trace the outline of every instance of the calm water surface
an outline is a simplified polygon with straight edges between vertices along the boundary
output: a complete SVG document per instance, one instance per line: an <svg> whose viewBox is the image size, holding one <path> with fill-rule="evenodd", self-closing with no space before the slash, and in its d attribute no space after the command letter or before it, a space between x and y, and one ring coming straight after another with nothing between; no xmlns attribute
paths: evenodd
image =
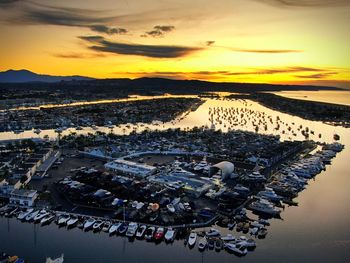
<svg viewBox="0 0 350 263"><path fill-rule="evenodd" d="M331 126L318 122L309 121L268 109L254 102L241 100L227 101L208 99L197 111L186 114L178 118L171 123L147 125L143 126L139 125L128 129L124 126L113 129L117 133L128 133L134 128L138 130L147 129L164 129L172 126L183 128L211 124L208 118L209 109L215 107L229 107L248 108L256 112L264 112L275 119L277 115L286 125L281 127L279 131L273 129L274 125L270 125L265 133L280 134L289 124L295 130L300 125L307 126L316 133L309 138L320 141L331 142L334 133L340 134L341 138L340 142L346 145L345 149L334 159L331 166L327 166L327 170L318 175L296 199L299 203L299 207L287 207L282 214L283 220L271 220L271 225L266 239L257 241L257 249L241 259L225 252L207 251L201 254L196 247L191 250L184 246L182 241L176 241L171 246L164 243L157 245L143 241L130 242L125 238L115 236L111 237L104 233L95 234L91 232L86 233L78 229L67 230L58 228L55 224L43 227L36 225L20 222L15 219L0 218L0 250L19 255L35 263L45 262L46 256L58 256L64 253L66 262L195 262L231 262L235 261L248 262L350 262L350 193L349 189L350 181L349 167L347 163L350 159L350 134L349 129ZM19 135L9 134L0 134L0 139L6 139L16 136L32 137L37 136L28 132ZM281 139L304 139L298 131L296 136L289 132L281 135ZM248 120L247 125L237 125L235 129L249 130L253 132L254 128ZM216 123L215 128L227 130L229 125L221 124ZM55 137L54 131L45 131L40 136L46 134ZM82 133L92 132L91 128L85 128ZM322 133L322 139L318 138L317 133ZM230 231L222 229L223 233Z"/></svg>
<svg viewBox="0 0 350 263"><path fill-rule="evenodd" d="M274 92L274 94L282 96L289 98L292 98L304 100L309 100L314 101L325 102L350 106L350 90L338 91L326 91L320 90L322 91L286 91Z"/></svg>

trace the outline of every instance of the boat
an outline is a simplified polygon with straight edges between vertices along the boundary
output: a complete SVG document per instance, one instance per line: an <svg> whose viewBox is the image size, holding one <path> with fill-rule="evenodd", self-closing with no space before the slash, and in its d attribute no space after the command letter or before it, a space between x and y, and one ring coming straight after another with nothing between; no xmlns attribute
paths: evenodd
<svg viewBox="0 0 350 263"><path fill-rule="evenodd" d="M47 225L51 223L55 218L55 215L51 214L47 215L46 217L42 218L40 222L42 226L43 225Z"/></svg>
<svg viewBox="0 0 350 263"><path fill-rule="evenodd" d="M188 239L188 244L191 248L192 247L195 245L197 237L197 233L193 231L192 231L189 236Z"/></svg>
<svg viewBox="0 0 350 263"><path fill-rule="evenodd" d="M55 259L52 259L49 257L50 258L46 258L46 262L44 263L63 263L64 261L64 255L62 254L61 256Z"/></svg>
<svg viewBox="0 0 350 263"><path fill-rule="evenodd" d="M219 231L216 229L215 228L211 228L210 230L206 232L206 236L210 237L214 237L219 236L221 235Z"/></svg>
<svg viewBox="0 0 350 263"><path fill-rule="evenodd" d="M156 229L154 229L156 228L152 226L148 228L147 229L145 233L145 239L148 240L152 240Z"/></svg>
<svg viewBox="0 0 350 263"><path fill-rule="evenodd" d="M91 218L87 219L84 223L83 229L86 231L91 229L96 221L94 218Z"/></svg>
<svg viewBox="0 0 350 263"><path fill-rule="evenodd" d="M208 241L208 247L210 250L214 249L215 244L215 240L213 238L209 238Z"/></svg>
<svg viewBox="0 0 350 263"><path fill-rule="evenodd" d="M96 220L92 227L94 232L100 231L101 230L104 223L102 220Z"/></svg>
<svg viewBox="0 0 350 263"><path fill-rule="evenodd" d="M274 190L271 188L266 187L264 191L260 191L257 195L258 197L266 199L273 202L278 202L282 200L282 197L276 194Z"/></svg>
<svg viewBox="0 0 350 263"><path fill-rule="evenodd" d="M253 227L250 232L250 233L252 236L256 236L258 234L259 228L257 227Z"/></svg>
<svg viewBox="0 0 350 263"><path fill-rule="evenodd" d="M204 237L201 239L200 240L198 244L198 248L199 250L203 250L206 249L208 242L207 243L207 239L208 238Z"/></svg>
<svg viewBox="0 0 350 263"><path fill-rule="evenodd" d="M159 227L154 234L154 239L157 241L161 240L163 238L164 234L165 231L163 227Z"/></svg>
<svg viewBox="0 0 350 263"><path fill-rule="evenodd" d="M265 226L270 226L270 222L268 220L261 218L258 220L259 223Z"/></svg>
<svg viewBox="0 0 350 263"><path fill-rule="evenodd" d="M128 224L124 222L123 222L118 229L118 234L123 235L125 234L128 228Z"/></svg>
<svg viewBox="0 0 350 263"><path fill-rule="evenodd" d="M257 212L270 215L273 216L277 216L279 215L281 211L278 209L266 199L261 199L251 203L249 206L250 209L256 212Z"/></svg>
<svg viewBox="0 0 350 263"><path fill-rule="evenodd" d="M223 248L223 241L222 240L218 238L218 239L215 240L215 250L218 251L222 250Z"/></svg>
<svg viewBox="0 0 350 263"><path fill-rule="evenodd" d="M236 239L236 237L229 233L230 234L225 235L227 236L222 236L221 239L222 240L226 242L233 241L237 240Z"/></svg>
<svg viewBox="0 0 350 263"><path fill-rule="evenodd" d="M41 210L33 219L34 222L38 222L42 220L41 219L51 214L45 210Z"/></svg>
<svg viewBox="0 0 350 263"><path fill-rule="evenodd" d="M27 215L25 218L26 221L32 221L34 218L39 212L39 210L35 210L37 211L34 211Z"/></svg>
<svg viewBox="0 0 350 263"><path fill-rule="evenodd" d="M60 216L57 222L57 223L59 226L63 226L67 224L68 220L70 219L70 215L68 214L64 214Z"/></svg>
<svg viewBox="0 0 350 263"><path fill-rule="evenodd" d="M240 238L238 239L236 244L241 244L247 248L250 249L252 249L256 247L256 243L253 239L249 238L248 240L245 236L240 236L242 237L238 237Z"/></svg>
<svg viewBox="0 0 350 263"><path fill-rule="evenodd" d="M109 229L108 231L110 235L111 235L117 232L119 227L123 224L120 222L117 223L114 223Z"/></svg>
<svg viewBox="0 0 350 263"><path fill-rule="evenodd" d="M34 209L30 208L31 209L27 209L27 210L20 213L17 217L18 220L25 220L26 217L34 211Z"/></svg>
<svg viewBox="0 0 350 263"><path fill-rule="evenodd" d="M267 234L267 229L263 228L264 229L260 229L257 234L258 238L265 238Z"/></svg>
<svg viewBox="0 0 350 263"><path fill-rule="evenodd" d="M103 226L102 231L105 232L109 232L109 230L112 224L110 221L106 221Z"/></svg>
<svg viewBox="0 0 350 263"><path fill-rule="evenodd" d="M137 229L136 234L136 238L137 238L141 239L144 235L146 231L147 227L146 225L142 225Z"/></svg>
<svg viewBox="0 0 350 263"><path fill-rule="evenodd" d="M67 224L66 222L68 228L70 228L74 227L77 223L79 219L78 217L74 216L72 216L67 222Z"/></svg>
<svg viewBox="0 0 350 263"><path fill-rule="evenodd" d="M168 242L173 242L175 238L176 232L174 229L170 228L168 228L165 235L164 236L165 241Z"/></svg>
<svg viewBox="0 0 350 263"><path fill-rule="evenodd" d="M246 247L242 244L230 243L226 243L224 246L227 250L239 255L242 256L246 255L247 253L248 252Z"/></svg>
<svg viewBox="0 0 350 263"><path fill-rule="evenodd" d="M128 228L126 234L127 237L134 237L136 233L138 226L138 224L134 222L130 222L128 226Z"/></svg>
<svg viewBox="0 0 350 263"><path fill-rule="evenodd" d="M256 171L253 172L245 177L245 180L249 182L256 183L261 183L266 182L266 180L265 176L264 176L258 172Z"/></svg>
<svg viewBox="0 0 350 263"><path fill-rule="evenodd" d="M13 207L15 208L12 208L7 212L5 214L6 217L12 217L12 215L16 213L19 209L18 207Z"/></svg>
<svg viewBox="0 0 350 263"><path fill-rule="evenodd" d="M170 211L172 213L176 212L175 211L175 207L171 204L168 204L167 207L168 211Z"/></svg>

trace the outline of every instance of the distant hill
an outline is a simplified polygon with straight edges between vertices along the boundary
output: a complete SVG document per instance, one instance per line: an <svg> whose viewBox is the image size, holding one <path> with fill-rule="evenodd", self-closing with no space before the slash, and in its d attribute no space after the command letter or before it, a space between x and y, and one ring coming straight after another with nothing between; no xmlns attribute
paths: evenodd
<svg viewBox="0 0 350 263"><path fill-rule="evenodd" d="M92 80L92 78L74 75L75 76L55 76L39 74L26 70L7 70L9 71L0 72L0 82L5 83L15 83L36 82L44 82L48 83L64 81L79 80Z"/></svg>

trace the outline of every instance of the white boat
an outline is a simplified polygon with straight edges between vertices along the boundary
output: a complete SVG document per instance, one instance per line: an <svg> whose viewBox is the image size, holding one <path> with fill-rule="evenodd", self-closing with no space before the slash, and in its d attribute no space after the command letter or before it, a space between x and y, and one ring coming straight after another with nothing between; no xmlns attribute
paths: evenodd
<svg viewBox="0 0 350 263"><path fill-rule="evenodd" d="M26 216L25 219L26 221L30 221L34 219L34 218L39 212L39 210L35 211L34 211Z"/></svg>
<svg viewBox="0 0 350 263"><path fill-rule="evenodd" d="M198 248L199 250L203 250L207 247L208 241L207 243L207 239L208 238L204 237L201 239L200 240L198 244Z"/></svg>
<svg viewBox="0 0 350 263"><path fill-rule="evenodd" d="M118 228L120 227L122 223L120 222L113 224L109 229L109 231L108 231L110 235L111 235L117 232Z"/></svg>
<svg viewBox="0 0 350 263"><path fill-rule="evenodd" d="M168 203L167 208L171 213L174 213L175 211L175 207L171 204L169 204Z"/></svg>
<svg viewBox="0 0 350 263"><path fill-rule="evenodd" d="M45 210L41 210L34 218L34 220L33 218L34 222L38 222L42 220L41 219L49 215L50 213Z"/></svg>
<svg viewBox="0 0 350 263"><path fill-rule="evenodd" d="M213 228L210 229L210 230L206 232L206 236L211 237L219 236L221 235L219 231L217 229Z"/></svg>
<svg viewBox="0 0 350 263"><path fill-rule="evenodd" d="M236 237L231 234L227 234L226 236L222 236L221 239L226 242L233 241L237 240L236 239Z"/></svg>
<svg viewBox="0 0 350 263"><path fill-rule="evenodd" d="M253 172L245 177L246 180L250 182L265 182L266 180L266 178L258 172L256 171Z"/></svg>
<svg viewBox="0 0 350 263"><path fill-rule="evenodd" d="M195 245L197 238L197 233L192 231L189 236L188 239L188 244L191 248L192 247Z"/></svg>
<svg viewBox="0 0 350 263"><path fill-rule="evenodd" d="M258 234L259 228L257 227L255 227L251 229L250 234L254 236L256 236Z"/></svg>
<svg viewBox="0 0 350 263"><path fill-rule="evenodd" d="M77 218L79 217L73 216L67 221L67 227L72 227L76 225L79 219Z"/></svg>
<svg viewBox="0 0 350 263"><path fill-rule="evenodd" d="M147 227L146 225L142 225L137 229L136 233L136 237L138 238L142 238L144 235L147 228Z"/></svg>
<svg viewBox="0 0 350 263"><path fill-rule="evenodd" d="M55 215L51 214L47 215L46 217L42 218L40 222L42 226L43 225L48 224L52 222L55 218Z"/></svg>
<svg viewBox="0 0 350 263"><path fill-rule="evenodd" d="M224 247L228 250L242 256L247 254L247 249L243 244L227 243L223 245L225 246Z"/></svg>
<svg viewBox="0 0 350 263"><path fill-rule="evenodd" d="M93 231L100 231L102 228L102 226L104 222L101 220L96 220L95 223L94 222L92 229L93 227Z"/></svg>
<svg viewBox="0 0 350 263"><path fill-rule="evenodd" d="M62 254L61 256L55 259L51 259L50 257L46 258L46 262L44 263L63 263L64 261L64 255Z"/></svg>
<svg viewBox="0 0 350 263"><path fill-rule="evenodd" d="M137 230L138 226L138 224L133 222L130 222L128 226L128 229L126 233L126 236L131 237L133 237L135 234Z"/></svg>
<svg viewBox="0 0 350 263"><path fill-rule="evenodd" d="M86 220L84 224L84 230L88 230L91 229L96 221L94 218L90 218Z"/></svg>
<svg viewBox="0 0 350 263"><path fill-rule="evenodd" d="M64 214L60 216L57 222L58 225L61 226L66 225L70 218L70 215L68 214Z"/></svg>
<svg viewBox="0 0 350 263"><path fill-rule="evenodd" d="M269 200L273 202L277 202L282 200L282 197L276 194L274 190L271 188L266 187L264 191L260 191L257 195L259 197Z"/></svg>
<svg viewBox="0 0 350 263"><path fill-rule="evenodd" d="M103 226L102 231L105 232L109 232L109 230L112 224L110 221L106 221Z"/></svg>
<svg viewBox="0 0 350 263"><path fill-rule="evenodd" d="M260 200L255 201L250 204L249 207L251 210L262 213L274 216L276 216L280 214L280 210L278 209L272 204L268 201L264 199L260 199Z"/></svg>
<svg viewBox="0 0 350 263"><path fill-rule="evenodd" d="M247 248L255 248L256 246L256 242L252 239L250 239L252 238L248 239L244 236L241 236L237 241L236 245L237 244L240 244Z"/></svg>
<svg viewBox="0 0 350 263"><path fill-rule="evenodd" d="M164 237L165 241L169 242L173 242L175 238L175 234L176 234L175 230L171 228L168 228L166 233Z"/></svg>
<svg viewBox="0 0 350 263"><path fill-rule="evenodd" d="M20 213L17 217L18 220L25 220L26 217L34 211L34 209L30 208L31 209L27 209L27 210Z"/></svg>

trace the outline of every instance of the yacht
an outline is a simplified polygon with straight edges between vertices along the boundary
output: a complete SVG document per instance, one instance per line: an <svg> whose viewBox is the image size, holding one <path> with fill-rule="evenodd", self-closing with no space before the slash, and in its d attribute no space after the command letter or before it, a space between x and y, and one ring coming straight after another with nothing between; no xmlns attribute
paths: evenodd
<svg viewBox="0 0 350 263"><path fill-rule="evenodd" d="M250 193L250 189L240 184L238 184L232 189L236 192L243 195L248 195Z"/></svg>
<svg viewBox="0 0 350 263"><path fill-rule="evenodd" d="M266 182L266 178L258 172L256 171L254 171L254 172L246 176L245 178L248 182L252 182L259 183Z"/></svg>
<svg viewBox="0 0 350 263"><path fill-rule="evenodd" d="M206 236L211 237L220 236L220 232L216 229L215 228L211 228L210 230L206 232Z"/></svg>
<svg viewBox="0 0 350 263"><path fill-rule="evenodd" d="M26 217L34 211L34 209L30 208L31 209L27 209L27 210L20 213L17 217L18 220L25 220Z"/></svg>
<svg viewBox="0 0 350 263"><path fill-rule="evenodd" d="M34 222L38 222L42 220L41 219L49 215L50 213L45 210L41 210L34 218L34 220L33 218Z"/></svg>
<svg viewBox="0 0 350 263"><path fill-rule="evenodd" d="M68 214L64 214L60 216L57 222L58 225L61 226L66 225L67 223L70 219L70 215Z"/></svg>
<svg viewBox="0 0 350 263"><path fill-rule="evenodd" d="M155 227L152 226L148 228L147 229L145 233L145 239L148 240L152 240L153 238L154 233L155 231Z"/></svg>
<svg viewBox="0 0 350 263"><path fill-rule="evenodd" d="M237 254L241 256L242 256L246 255L248 251L247 252L247 248L242 244L228 243L227 242L224 246L227 250Z"/></svg>
<svg viewBox="0 0 350 263"><path fill-rule="evenodd" d="M79 220L78 217L74 216L72 216L67 222L67 224L66 222L68 228L73 227L77 224L78 220Z"/></svg>
<svg viewBox="0 0 350 263"><path fill-rule="evenodd" d="M258 197L263 198L264 198L273 202L278 202L282 200L282 197L276 194L272 188L270 188L266 187L264 191L260 191L257 195Z"/></svg>
<svg viewBox="0 0 350 263"><path fill-rule="evenodd" d="M165 241L169 242L173 242L175 238L176 232L174 229L170 228L169 227L164 237Z"/></svg>
<svg viewBox="0 0 350 263"><path fill-rule="evenodd" d="M147 227L146 225L142 225L137 229L136 234L136 238L137 238L141 239L144 235L146 231Z"/></svg>
<svg viewBox="0 0 350 263"><path fill-rule="evenodd" d="M105 232L109 232L109 230L111 227L112 223L110 221L106 221L103 226L102 231Z"/></svg>
<svg viewBox="0 0 350 263"><path fill-rule="evenodd" d="M55 219L55 215L51 214L47 215L46 217L42 218L40 222L42 226L43 225L49 224Z"/></svg>
<svg viewBox="0 0 350 263"><path fill-rule="evenodd" d="M39 210L35 211L34 211L27 215L25 218L26 221L32 221L37 214L39 214Z"/></svg>
<svg viewBox="0 0 350 263"><path fill-rule="evenodd" d="M128 228L128 224L126 223L122 223L118 229L118 234L123 235L125 234Z"/></svg>
<svg viewBox="0 0 350 263"><path fill-rule="evenodd" d="M108 231L110 235L114 234L115 233L119 230L118 229L122 224L123 223L119 222L114 224L109 228L109 231Z"/></svg>
<svg viewBox="0 0 350 263"><path fill-rule="evenodd" d="M226 241L224 242L235 241L236 239L236 237L229 233L230 234L228 234L225 236L221 237L221 240Z"/></svg>
<svg viewBox="0 0 350 263"><path fill-rule="evenodd" d="M204 237L199 241L198 248L199 250L203 250L207 247L208 241L207 243L207 239L208 238Z"/></svg>
<svg viewBox="0 0 350 263"><path fill-rule="evenodd" d="M197 233L192 231L189 236L188 239L188 244L191 248L192 247L195 245L197 237Z"/></svg>
<svg viewBox="0 0 350 263"><path fill-rule="evenodd" d="M165 231L163 227L159 227L156 231L154 235L154 239L156 240L160 240L162 239L164 235L164 231Z"/></svg>
<svg viewBox="0 0 350 263"><path fill-rule="evenodd" d="M130 237L134 237L138 227L138 224L133 222L131 222L130 224L129 222L128 228L126 234L126 236Z"/></svg>
<svg viewBox="0 0 350 263"><path fill-rule="evenodd" d="M96 220L92 227L94 232L100 231L101 230L104 223L102 220Z"/></svg>
<svg viewBox="0 0 350 263"><path fill-rule="evenodd" d="M86 220L83 227L85 229L83 230L87 230L91 229L96 221L94 218L90 218Z"/></svg>
<svg viewBox="0 0 350 263"><path fill-rule="evenodd" d="M256 201L255 201L250 204L249 207L251 210L262 213L267 214L274 216L276 216L280 214L280 210L278 209L266 199L261 199Z"/></svg>

